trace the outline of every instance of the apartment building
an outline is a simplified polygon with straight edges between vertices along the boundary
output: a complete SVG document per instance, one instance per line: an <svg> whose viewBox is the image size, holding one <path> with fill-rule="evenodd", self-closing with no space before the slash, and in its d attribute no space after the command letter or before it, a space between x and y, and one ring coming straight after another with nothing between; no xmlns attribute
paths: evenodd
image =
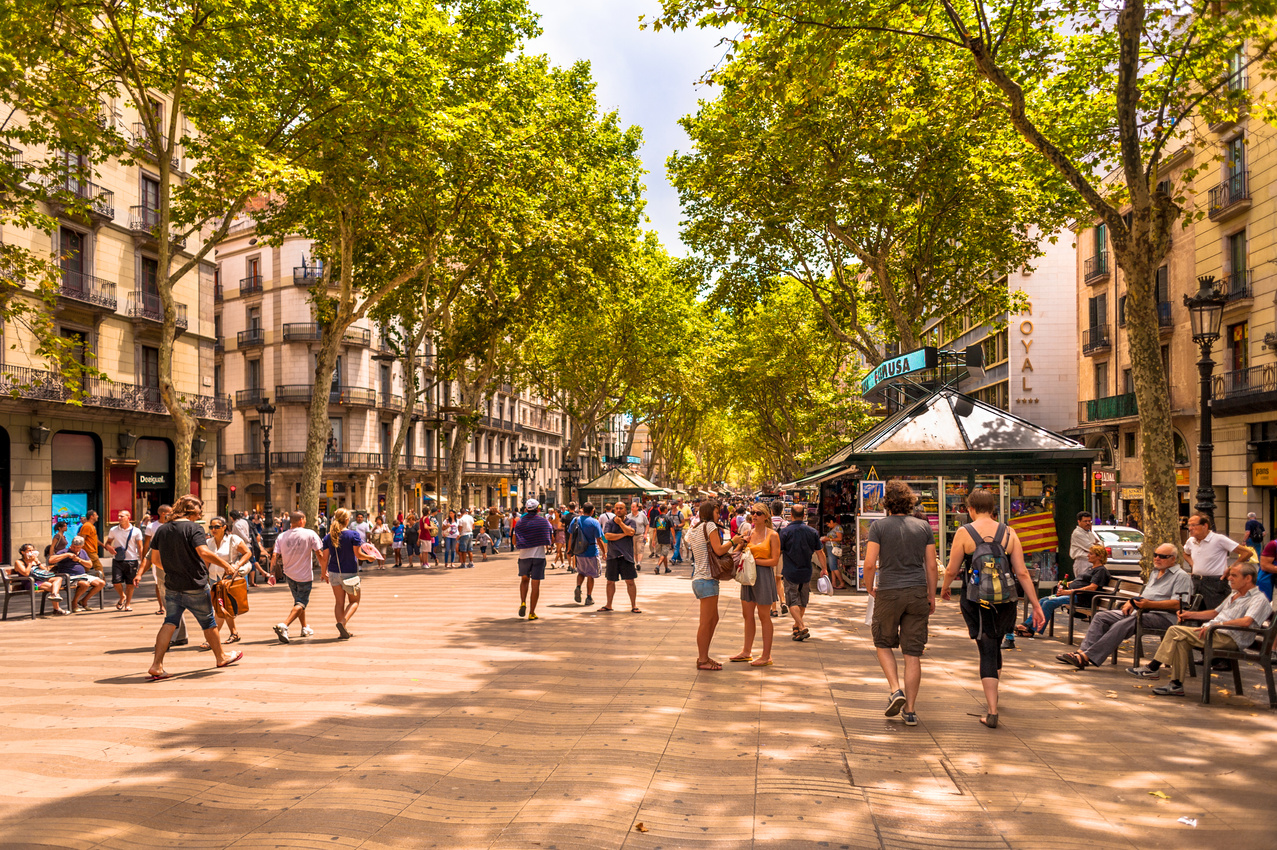
<svg viewBox="0 0 1277 850"><path fill-rule="evenodd" d="M257 240L253 221L245 217L218 247L213 316L218 351L212 373L217 388L233 397L232 420L218 444L219 464L227 470L217 494L220 508L261 509L265 495L265 457L259 405L268 402L276 408L271 435L272 501L277 512L300 507L302 470L308 430L308 408L314 391L328 392L328 433L319 508L329 513L339 507L381 510L387 502L390 460L407 396L402 366L370 319L357 322L344 335L336 367L326 387L313 386L321 330L308 297L310 289L324 275L307 239L288 236L280 246L267 246ZM403 508L442 498L448 505L513 507L528 496L519 492L518 470L512 459L522 444L537 459L529 471L527 491L545 503L556 504L567 419L533 394L504 383L482 403L481 415L466 446L460 499L451 498L446 488L460 392L452 382L436 381L422 386L400 459L398 504ZM419 354L424 365L434 354L428 345Z"/></svg>
<svg viewBox="0 0 1277 850"><path fill-rule="evenodd" d="M159 394L160 304L157 285L159 172L130 102L119 98L103 102L100 120L131 140L136 163L91 162L71 151L5 148L2 152L15 165L56 162L65 166L54 187L84 200L88 212L81 214L58 202L43 207L57 222L52 234L7 226L0 240L55 259L59 265L56 300L52 305L32 301L53 320L55 331L70 342L74 360L101 371L106 377L85 376L78 392L67 387L63 373L50 371L29 329L19 321L6 324L0 350L0 557L9 562L23 541L42 545L49 540L51 522L61 517L75 522L90 509L99 512L103 531L125 509L136 518L183 493L214 493L216 469L204 449L231 419L230 404L213 384L213 265L200 264L175 285L178 335L172 355L175 386L199 419L192 469L175 470L175 429ZM200 247L199 236L170 236L179 265ZM185 180L186 158L174 160L174 182ZM34 289L27 281L10 274L6 280L21 287L18 298ZM151 96L162 111L171 107L162 95Z"/></svg>
<svg viewBox="0 0 1277 850"><path fill-rule="evenodd" d="M1058 433L1071 428L1077 423L1077 395L1076 304L1073 294L1074 251L1068 233L1041 242L1042 255L1030 265L1004 276L1009 291L1022 291L1026 302L1024 311L1015 316L1000 315L992 321L982 322L969 304L932 324L924 334L925 345L961 350L976 344L984 346L985 374L969 378L961 387L964 393Z"/></svg>
<svg viewBox="0 0 1277 850"><path fill-rule="evenodd" d="M1277 433L1277 277L1277 129L1259 119L1244 115L1238 120L1206 126L1203 121L1194 129L1210 143L1202 155L1208 166L1195 179L1196 196L1207 215L1195 228L1194 251L1197 275L1213 275L1220 293L1227 299L1219 341L1212 350L1216 368L1211 397L1217 524L1240 540L1248 511L1256 512L1269 530L1277 526ZM1258 69L1245 70L1241 51L1231 68L1230 86L1251 89L1256 98L1274 97L1277 81L1262 78Z"/></svg>

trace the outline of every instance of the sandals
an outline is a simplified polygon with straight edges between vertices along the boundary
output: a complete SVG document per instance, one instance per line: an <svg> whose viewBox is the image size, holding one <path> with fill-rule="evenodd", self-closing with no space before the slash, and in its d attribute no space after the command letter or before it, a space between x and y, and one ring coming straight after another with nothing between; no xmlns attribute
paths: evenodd
<svg viewBox="0 0 1277 850"><path fill-rule="evenodd" d="M722 670L722 664L711 659L706 660L697 662L696 669L706 671L715 671Z"/></svg>
<svg viewBox="0 0 1277 850"><path fill-rule="evenodd" d="M753 659L752 655L737 655L739 656L734 656L728 659L731 662L751 662Z"/></svg>
<svg viewBox="0 0 1277 850"><path fill-rule="evenodd" d="M758 660L749 662L751 667L760 667L771 666L775 663L772 659L763 660Z"/></svg>
<svg viewBox="0 0 1277 850"><path fill-rule="evenodd" d="M1035 633L1032 629L1022 624L1017 624L1014 628L1014 634L1019 637L1034 637Z"/></svg>
<svg viewBox="0 0 1277 850"><path fill-rule="evenodd" d="M639 608L635 607L630 608L630 613L639 614L643 613L642 612Z"/></svg>
<svg viewBox="0 0 1277 850"><path fill-rule="evenodd" d="M810 632L806 629L801 630L797 630L793 632L792 640L797 641L803 641L810 637Z"/></svg>
<svg viewBox="0 0 1277 850"><path fill-rule="evenodd" d="M156 682L171 678L172 674L165 672L157 674L148 674L147 681L150 682Z"/></svg>
<svg viewBox="0 0 1277 850"><path fill-rule="evenodd" d="M1083 670L1091 663L1078 652L1060 654L1056 656L1056 660L1061 663L1075 666L1079 670Z"/></svg>
<svg viewBox="0 0 1277 850"><path fill-rule="evenodd" d="M998 724L998 715L994 713L984 714L968 713L968 716L978 717L980 723L991 729L997 728Z"/></svg>
<svg viewBox="0 0 1277 850"><path fill-rule="evenodd" d="M603 606L597 609L600 612L611 612L615 610L610 606Z"/></svg>
<svg viewBox="0 0 1277 850"><path fill-rule="evenodd" d="M240 641L242 639L238 633L231 633L227 639L224 643L228 644L232 644Z"/></svg>

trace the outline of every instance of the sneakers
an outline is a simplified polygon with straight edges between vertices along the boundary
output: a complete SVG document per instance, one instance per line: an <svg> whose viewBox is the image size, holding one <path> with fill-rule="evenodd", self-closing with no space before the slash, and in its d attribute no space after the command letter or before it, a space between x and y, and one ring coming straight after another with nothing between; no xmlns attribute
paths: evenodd
<svg viewBox="0 0 1277 850"><path fill-rule="evenodd" d="M1013 650L1016 648L1016 644L1014 638L1006 637L1003 642L1001 646L1001 650Z"/></svg>
<svg viewBox="0 0 1277 850"><path fill-rule="evenodd" d="M577 585L574 591L574 601L579 604L582 602L582 593L581 586Z"/></svg>
<svg viewBox="0 0 1277 850"><path fill-rule="evenodd" d="M583 604L587 606L591 606L595 604L591 596L587 595Z"/></svg>
<svg viewBox="0 0 1277 850"><path fill-rule="evenodd" d="M1165 696L1185 696L1185 691L1181 683L1175 682L1171 682L1166 685L1153 688L1152 693Z"/></svg>
<svg viewBox="0 0 1277 850"><path fill-rule="evenodd" d="M888 717L894 717L899 714L904 706L906 701L903 690L898 689L889 696L888 705L884 713Z"/></svg>
<svg viewBox="0 0 1277 850"><path fill-rule="evenodd" d="M1160 679L1160 671L1150 670L1146 665L1138 667L1130 667L1126 668L1126 672L1131 675L1140 678L1154 680Z"/></svg>
<svg viewBox="0 0 1277 850"><path fill-rule="evenodd" d="M671 568L667 566L664 570L665 574L669 574L673 572Z"/></svg>
<svg viewBox="0 0 1277 850"><path fill-rule="evenodd" d="M304 637L310 637L314 635L314 630L310 627L302 627L301 635Z"/></svg>
<svg viewBox="0 0 1277 850"><path fill-rule="evenodd" d="M918 720L916 712L904 712L903 717L904 725L909 726L918 726Z"/></svg>
<svg viewBox="0 0 1277 850"><path fill-rule="evenodd" d="M280 623L273 626L273 629L279 641L284 644L289 644L290 640L287 627L284 623Z"/></svg>
<svg viewBox="0 0 1277 850"><path fill-rule="evenodd" d="M518 617L525 617L527 609L526 603L520 605L518 612Z"/></svg>

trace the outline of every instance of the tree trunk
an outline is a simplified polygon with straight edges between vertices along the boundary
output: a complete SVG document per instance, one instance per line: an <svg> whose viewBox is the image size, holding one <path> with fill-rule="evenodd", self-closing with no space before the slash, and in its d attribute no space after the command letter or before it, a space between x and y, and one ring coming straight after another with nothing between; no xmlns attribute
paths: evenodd
<svg viewBox="0 0 1277 850"><path fill-rule="evenodd" d="M409 344L408 349L400 360L405 385L404 394L405 407L400 419L392 452L388 467L387 502L386 516L393 518L397 515L398 492L400 472L400 460L411 423L420 389L420 382L416 373L416 354L429 332L429 322L423 321L421 331Z"/></svg>
<svg viewBox="0 0 1277 850"><path fill-rule="evenodd" d="M453 428L448 460L448 488L449 508L459 510L464 507L461 503L461 496L467 449L473 429L472 420L469 415L459 415Z"/></svg>

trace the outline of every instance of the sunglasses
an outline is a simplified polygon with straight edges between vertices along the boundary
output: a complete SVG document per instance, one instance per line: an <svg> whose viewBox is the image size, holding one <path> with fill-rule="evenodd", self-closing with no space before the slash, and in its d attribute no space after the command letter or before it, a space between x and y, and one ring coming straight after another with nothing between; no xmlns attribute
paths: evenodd
<svg viewBox="0 0 1277 850"><path fill-rule="evenodd" d="M212 530L216 530L224 528L226 526L219 524L213 524L208 527Z"/></svg>
<svg viewBox="0 0 1277 850"><path fill-rule="evenodd" d="M1156 558L1164 559L1175 558L1175 553L1167 554L1155 553L1154 556Z"/></svg>
<svg viewBox="0 0 1277 850"><path fill-rule="evenodd" d="M755 516L767 516L767 513L763 511L751 511L751 514Z"/></svg>

